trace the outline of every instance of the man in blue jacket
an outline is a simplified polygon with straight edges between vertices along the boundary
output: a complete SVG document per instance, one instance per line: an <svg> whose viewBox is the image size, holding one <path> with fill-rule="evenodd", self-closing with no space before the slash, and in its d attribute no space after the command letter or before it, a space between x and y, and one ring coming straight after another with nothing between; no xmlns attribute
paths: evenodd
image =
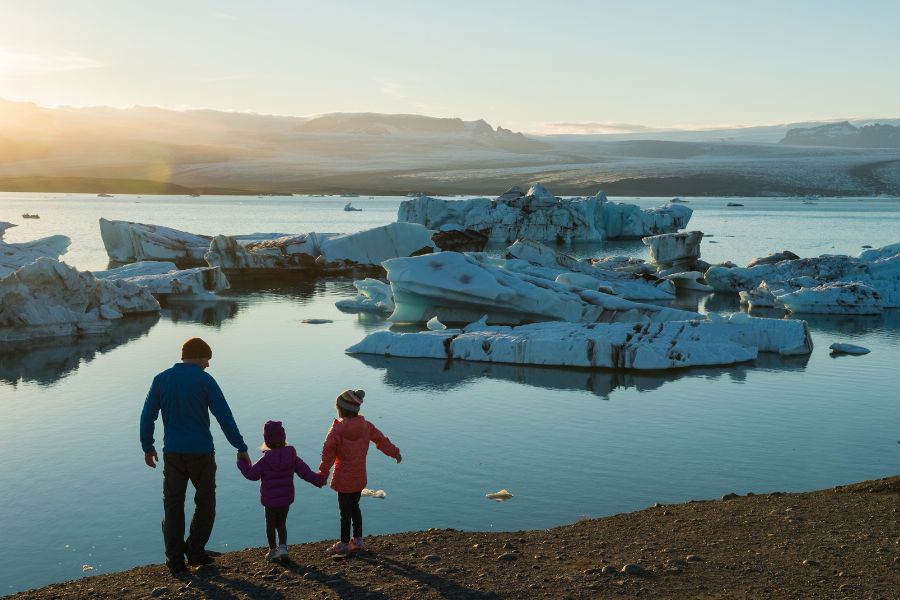
<svg viewBox="0 0 900 600"><path fill-rule="evenodd" d="M155 421L161 410L164 429L163 442L163 487L164 519L162 523L167 566L173 574L186 571L185 556L188 565L197 566L212 563L214 558L204 549L213 528L215 513L215 481L216 465L209 413L215 416L227 439L238 451L238 459L250 462L248 450L221 390L213 377L205 372L212 355L211 347L199 338L191 338L182 346L182 362L156 375L144 404L140 420L140 437L146 465L155 469L158 456L154 446ZM189 536L185 541L184 504L188 480L195 488L195 511L190 525Z"/></svg>

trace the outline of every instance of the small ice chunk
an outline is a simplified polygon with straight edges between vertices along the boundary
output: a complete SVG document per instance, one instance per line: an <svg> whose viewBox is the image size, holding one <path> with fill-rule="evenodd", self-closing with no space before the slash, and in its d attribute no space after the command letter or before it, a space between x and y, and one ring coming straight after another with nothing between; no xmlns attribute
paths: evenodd
<svg viewBox="0 0 900 600"><path fill-rule="evenodd" d="M366 497L370 497L384 499L386 496L386 492L383 490L373 490L368 488L364 488L361 493L361 496Z"/></svg>
<svg viewBox="0 0 900 600"><path fill-rule="evenodd" d="M307 324L323 324L332 323L333 321L329 319L321 318L309 318L301 321L302 323Z"/></svg>
<svg viewBox="0 0 900 600"><path fill-rule="evenodd" d="M429 330L436 331L441 331L447 329L446 325L441 323L436 316L431 318L431 319L427 321L426 325Z"/></svg>
<svg viewBox="0 0 900 600"><path fill-rule="evenodd" d="M834 343L829 346L833 354L841 354L862 355L870 353L869 349L864 347L846 343Z"/></svg>
<svg viewBox="0 0 900 600"><path fill-rule="evenodd" d="M514 496L509 491L505 489L501 489L500 491L486 494L485 497L499 502L503 502L509 500Z"/></svg>
<svg viewBox="0 0 900 600"><path fill-rule="evenodd" d="M85 563L82 567L82 571L84 572L88 572L94 570L94 567L90 565L86 564Z"/></svg>

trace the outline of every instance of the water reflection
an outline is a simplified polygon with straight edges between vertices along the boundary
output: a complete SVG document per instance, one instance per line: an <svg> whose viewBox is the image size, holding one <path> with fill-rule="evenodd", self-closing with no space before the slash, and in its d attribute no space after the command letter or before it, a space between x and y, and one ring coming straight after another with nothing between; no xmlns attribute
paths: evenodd
<svg viewBox="0 0 900 600"><path fill-rule="evenodd" d="M129 316L114 322L106 332L79 337L61 338L46 338L42 340L5 343L0 348L0 381L16 386L20 382L33 382L43 385L51 385L72 372L76 371L82 362L91 362L98 354L103 354L146 335L159 320L159 314Z"/></svg>
<svg viewBox="0 0 900 600"><path fill-rule="evenodd" d="M667 383L686 377L700 377L712 379L727 377L733 381L743 382L750 371L758 370L775 371L797 371L806 369L810 355L786 357L765 353L754 362L727 367L656 371L597 370L516 365L465 361L448 361L437 359L388 357L376 355L357 354L352 357L372 368L385 370L384 383L396 389L446 390L456 388L481 378L501 380L552 390L588 391L607 400L616 389L634 389L641 392L655 390Z"/></svg>
<svg viewBox="0 0 900 600"><path fill-rule="evenodd" d="M303 305L308 304L318 297L332 297L339 298L354 297L357 292L353 284L354 278L330 278L316 277L294 273L286 272L280 276L262 275L230 279L231 287L229 291L230 295L238 294L253 298L272 299L289 299Z"/></svg>
<svg viewBox="0 0 900 600"><path fill-rule="evenodd" d="M198 302L194 301L189 302L173 300L161 301L162 308L161 314L175 323L197 323L218 328L223 322L236 316L239 310L239 304L233 300L221 297L215 300Z"/></svg>

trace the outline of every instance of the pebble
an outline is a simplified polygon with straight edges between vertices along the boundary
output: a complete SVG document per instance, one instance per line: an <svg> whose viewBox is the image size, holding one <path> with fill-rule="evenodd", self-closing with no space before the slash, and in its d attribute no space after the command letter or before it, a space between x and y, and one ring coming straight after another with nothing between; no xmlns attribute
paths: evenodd
<svg viewBox="0 0 900 600"><path fill-rule="evenodd" d="M630 563L623 566L621 570L621 573L629 575L641 575L645 573L645 569L637 564Z"/></svg>
<svg viewBox="0 0 900 600"><path fill-rule="evenodd" d="M123 587L119 589L120 594L126 594L130 591L128 587Z"/></svg>
<svg viewBox="0 0 900 600"><path fill-rule="evenodd" d="M805 559L802 564L807 566L816 567L820 566L820 564L818 561L811 559Z"/></svg>
<svg viewBox="0 0 900 600"><path fill-rule="evenodd" d="M692 554L685 556L685 560L688 562L701 562L704 560L701 556Z"/></svg>
<svg viewBox="0 0 900 600"><path fill-rule="evenodd" d="M159 597L164 595L168 595L171 591L166 587L157 587L153 588L150 595L154 597Z"/></svg>
<svg viewBox="0 0 900 600"><path fill-rule="evenodd" d="M506 561L515 560L518 558L516 554L511 552L507 552L497 556L496 560L501 561Z"/></svg>
<svg viewBox="0 0 900 600"><path fill-rule="evenodd" d="M729 493L722 496L721 500L725 501L728 500L734 499L739 497L739 495L735 493Z"/></svg>
<svg viewBox="0 0 900 600"><path fill-rule="evenodd" d="M429 554L424 557L423 560L431 562L436 562L441 560L441 557L435 554Z"/></svg>
<svg viewBox="0 0 900 600"><path fill-rule="evenodd" d="M589 575L593 575L600 574L601 570L597 568L588 568L590 569L585 569L582 574Z"/></svg>

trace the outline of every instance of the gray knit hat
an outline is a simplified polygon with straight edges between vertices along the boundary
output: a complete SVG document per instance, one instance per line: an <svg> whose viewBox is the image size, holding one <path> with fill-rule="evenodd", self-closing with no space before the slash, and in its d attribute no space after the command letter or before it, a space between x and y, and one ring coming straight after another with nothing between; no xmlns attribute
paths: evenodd
<svg viewBox="0 0 900 600"><path fill-rule="evenodd" d="M342 392L337 398L336 402L337 406L349 412L358 413L362 404L365 393L363 390L349 390L349 389Z"/></svg>

